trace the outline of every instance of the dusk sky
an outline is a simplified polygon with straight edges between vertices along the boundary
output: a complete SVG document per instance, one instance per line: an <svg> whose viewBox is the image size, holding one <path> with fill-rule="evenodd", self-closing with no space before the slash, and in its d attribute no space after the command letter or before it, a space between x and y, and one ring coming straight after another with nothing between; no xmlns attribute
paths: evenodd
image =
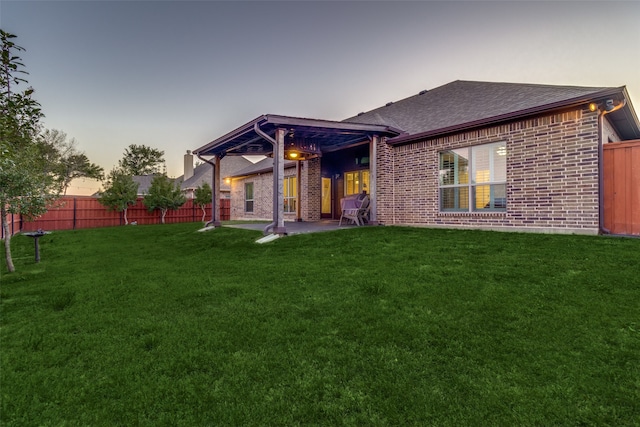
<svg viewBox="0 0 640 427"><path fill-rule="evenodd" d="M129 144L144 144L164 151L169 177L182 175L183 154L202 145L265 113L334 120L339 120L456 80L468 80L608 87L627 86L636 111L640 113L640 1L557 2L396 2L322 2L112 1L0 1L0 28L17 35L16 43L27 50L20 55L29 73L28 79L45 114L44 127L65 131L91 159L109 171L115 166ZM84 179L68 190L72 194L86 194L96 190L100 184Z"/></svg>

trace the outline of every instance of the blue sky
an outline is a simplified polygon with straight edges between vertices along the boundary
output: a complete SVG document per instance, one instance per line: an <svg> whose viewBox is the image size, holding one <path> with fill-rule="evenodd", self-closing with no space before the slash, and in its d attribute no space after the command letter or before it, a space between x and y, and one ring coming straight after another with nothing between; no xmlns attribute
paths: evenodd
<svg viewBox="0 0 640 427"><path fill-rule="evenodd" d="M164 150L169 176L181 176L185 150L194 149L265 113L339 120L456 80L470 80L613 87L626 85L637 112L640 105L640 2L537 1L533 2L376 2L290 1L286 2L148 1L0 1L0 27L17 35L17 44L27 49L21 55L45 116L44 127L62 130L75 139L91 160L110 171L129 144L143 144ZM69 192L81 194L95 190L98 184L87 180L74 183Z"/></svg>

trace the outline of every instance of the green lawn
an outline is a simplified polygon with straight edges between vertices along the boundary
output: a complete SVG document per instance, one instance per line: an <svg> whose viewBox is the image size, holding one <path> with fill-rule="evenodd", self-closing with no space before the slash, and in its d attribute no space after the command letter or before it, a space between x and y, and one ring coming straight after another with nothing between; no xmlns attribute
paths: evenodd
<svg viewBox="0 0 640 427"><path fill-rule="evenodd" d="M625 426L640 425L640 239L374 227L287 237L265 245L256 245L257 232L225 228L198 234L194 223L56 232L41 239L42 263L34 264L32 239L16 235L12 244L17 273L7 274L3 255L1 280L0 381L1 398L0 423L4 426L76 426L332 425L537 426L562 425Z"/></svg>

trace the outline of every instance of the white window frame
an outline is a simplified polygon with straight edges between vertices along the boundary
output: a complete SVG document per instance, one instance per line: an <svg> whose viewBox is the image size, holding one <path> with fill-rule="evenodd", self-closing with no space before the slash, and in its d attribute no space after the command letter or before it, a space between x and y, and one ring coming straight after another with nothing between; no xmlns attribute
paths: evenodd
<svg viewBox="0 0 640 427"><path fill-rule="evenodd" d="M370 176L369 169L358 170L348 171L344 172L344 196L359 194L366 190L368 194L369 192ZM355 192L349 192L347 175L353 174L355 179L357 183L357 189L353 189ZM365 184L365 174L367 174L367 181Z"/></svg>
<svg viewBox="0 0 640 427"><path fill-rule="evenodd" d="M505 212L507 204L506 189L506 155L506 142L498 142L467 147L459 149L443 151L439 152L439 211L444 213L453 212ZM489 179L478 182L474 179L479 172L476 160L480 151L489 149ZM466 182L460 183L459 178L464 171L458 168L458 156L465 151L468 160ZM455 206L451 208L443 208L444 203L443 190L453 189L456 194L454 198ZM489 187L488 202L479 206L475 196L479 187ZM455 165L453 169L443 168L443 155L451 153L455 155ZM505 180L501 180L496 177L496 156L504 156L504 170L500 171ZM459 201L458 192L466 190L468 198L466 207L460 207L457 202ZM444 184L445 176L446 178L452 170L454 174L453 184Z"/></svg>
<svg viewBox="0 0 640 427"><path fill-rule="evenodd" d="M297 180L295 176L284 177L283 187L284 199L284 213L297 213Z"/></svg>
<svg viewBox="0 0 640 427"><path fill-rule="evenodd" d="M244 185L244 211L247 213L253 213L254 211L254 199L255 195L254 194L255 187L253 182L245 182ZM251 191L250 197L248 197L248 193L247 189L249 188L250 185Z"/></svg>

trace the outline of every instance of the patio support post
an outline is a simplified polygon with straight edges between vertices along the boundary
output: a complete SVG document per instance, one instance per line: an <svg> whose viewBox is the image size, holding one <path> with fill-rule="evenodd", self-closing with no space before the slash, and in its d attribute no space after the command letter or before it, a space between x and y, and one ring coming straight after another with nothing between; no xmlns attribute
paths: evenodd
<svg viewBox="0 0 640 427"><path fill-rule="evenodd" d="M278 201L274 209L275 214L277 211L276 224L274 224L274 233L279 234L286 234L286 229L284 223L284 193L283 189L284 185L284 140L288 130L284 128L278 128L275 132L277 149L274 148L274 166L273 171L277 178L277 186L274 187L274 201ZM274 179L274 184L276 183L276 179Z"/></svg>
<svg viewBox="0 0 640 427"><path fill-rule="evenodd" d="M214 184L213 191L213 199L215 200L215 204L212 205L212 209L215 211L212 213L213 225L217 227L221 226L220 217L221 219L220 212L221 205L220 202L220 182L220 163L221 159L220 156L215 156L215 166L213 170L214 175L212 180Z"/></svg>
<svg viewBox="0 0 640 427"><path fill-rule="evenodd" d="M302 172L301 174L302 165L300 161L297 161L296 164L296 222L302 222L301 211L301 206L302 190L301 192L302 184L301 186L302 178Z"/></svg>
<svg viewBox="0 0 640 427"><path fill-rule="evenodd" d="M378 225L377 216L377 145L380 137L378 135L374 135L370 138L369 153L369 163L370 167L369 180L369 194L370 202L369 223L372 225Z"/></svg>

